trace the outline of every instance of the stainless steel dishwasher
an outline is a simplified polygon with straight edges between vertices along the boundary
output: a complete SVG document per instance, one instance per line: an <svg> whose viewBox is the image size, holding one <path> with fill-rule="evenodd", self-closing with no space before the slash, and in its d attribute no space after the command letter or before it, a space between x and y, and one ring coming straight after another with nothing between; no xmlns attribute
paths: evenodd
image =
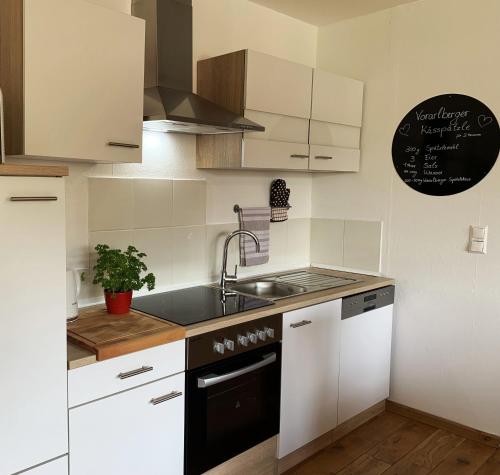
<svg viewBox="0 0 500 475"><path fill-rule="evenodd" d="M339 424L351 418L379 402L389 397L392 329L394 293L394 286L386 287L344 298L342 302L339 387L338 420Z"/></svg>

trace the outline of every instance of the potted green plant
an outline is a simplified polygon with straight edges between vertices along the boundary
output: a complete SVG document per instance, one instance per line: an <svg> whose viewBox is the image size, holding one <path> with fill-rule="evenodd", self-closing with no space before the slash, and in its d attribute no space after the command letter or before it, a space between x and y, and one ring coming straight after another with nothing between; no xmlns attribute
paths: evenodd
<svg viewBox="0 0 500 475"><path fill-rule="evenodd" d="M97 262L93 269L94 273L93 283L101 285L104 290L107 309L108 313L113 314L124 314L129 312L133 293L134 290L139 290L146 284L149 291L153 290L155 286L155 276L151 273L141 277L142 272L147 271L147 267L142 260L147 255L137 250L134 246L128 246L127 250L123 251L119 249L111 249L107 244L99 244L94 248L98 255Z"/></svg>

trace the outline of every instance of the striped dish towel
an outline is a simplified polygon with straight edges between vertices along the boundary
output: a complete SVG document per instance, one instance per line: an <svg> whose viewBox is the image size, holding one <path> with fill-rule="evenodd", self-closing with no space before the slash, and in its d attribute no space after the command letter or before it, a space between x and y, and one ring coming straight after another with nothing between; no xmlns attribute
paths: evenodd
<svg viewBox="0 0 500 475"><path fill-rule="evenodd" d="M255 242L250 236L240 235L240 266L250 266L268 263L269 259L270 225L271 213L271 207L249 207L247 208L240 208L239 217L240 229L248 230L254 233L259 240L261 252L256 252Z"/></svg>

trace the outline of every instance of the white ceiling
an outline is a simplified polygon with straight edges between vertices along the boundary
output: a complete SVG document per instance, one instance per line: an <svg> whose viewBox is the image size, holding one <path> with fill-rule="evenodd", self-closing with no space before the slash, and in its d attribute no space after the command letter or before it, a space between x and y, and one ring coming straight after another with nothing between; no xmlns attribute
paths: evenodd
<svg viewBox="0 0 500 475"><path fill-rule="evenodd" d="M415 1L416 0L250 0L256 3L268 7L274 10L314 25L323 26L342 20L371 13L380 10Z"/></svg>

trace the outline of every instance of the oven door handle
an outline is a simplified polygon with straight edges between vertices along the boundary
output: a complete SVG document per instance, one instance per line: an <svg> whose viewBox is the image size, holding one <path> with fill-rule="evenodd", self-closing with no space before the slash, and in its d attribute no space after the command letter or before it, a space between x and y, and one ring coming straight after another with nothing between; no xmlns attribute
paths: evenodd
<svg viewBox="0 0 500 475"><path fill-rule="evenodd" d="M198 388L206 388L223 382L228 381L237 377L248 373L276 362L277 356L275 352L271 353L263 356L263 360L253 364L232 372L221 375L214 375L212 374L205 378L198 378Z"/></svg>

